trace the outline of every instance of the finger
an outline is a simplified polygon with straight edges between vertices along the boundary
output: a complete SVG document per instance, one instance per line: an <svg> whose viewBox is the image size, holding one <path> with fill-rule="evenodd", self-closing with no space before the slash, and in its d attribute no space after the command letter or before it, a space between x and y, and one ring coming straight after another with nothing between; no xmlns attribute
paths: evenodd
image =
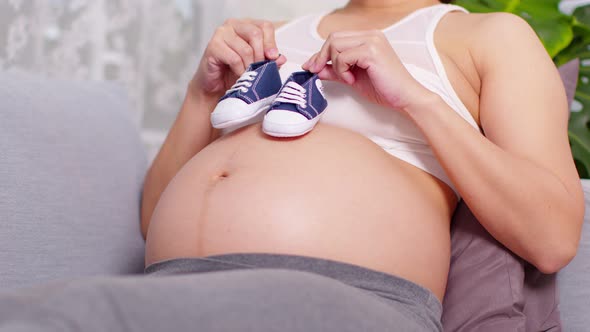
<svg viewBox="0 0 590 332"><path fill-rule="evenodd" d="M244 68L247 68L250 64L254 62L254 51L250 45L244 40L239 36L234 33L232 34L228 34L224 36L224 40L227 46L240 56Z"/></svg>
<svg viewBox="0 0 590 332"><path fill-rule="evenodd" d="M329 57L331 49L335 48L339 51L343 51L353 47L357 47L366 43L369 38L374 38L383 32L378 31L345 31L341 32L332 33L322 48L319 53L320 55L316 60L316 64L310 63L310 67L314 67L312 71L320 71L330 59Z"/></svg>
<svg viewBox="0 0 590 332"><path fill-rule="evenodd" d="M345 51L349 49L361 46L365 43L365 39L362 37L356 36L333 37L324 44L318 55L313 63L310 67L310 71L315 72L321 71L332 58L336 54Z"/></svg>
<svg viewBox="0 0 590 332"><path fill-rule="evenodd" d="M221 62L229 66L232 72L239 77L245 72L246 68L243 61L242 57L226 44L224 43L219 46L215 53L219 54L219 58Z"/></svg>
<svg viewBox="0 0 590 332"><path fill-rule="evenodd" d="M257 62L265 59L263 43L263 32L257 25L248 23L240 23L233 26L236 34L248 43L251 47L253 51L253 60Z"/></svg>
<svg viewBox="0 0 590 332"><path fill-rule="evenodd" d="M331 47L332 40L328 39L324 44L320 50L321 51L315 54L310 60L308 64L308 70L311 72L317 73L321 71L326 65L329 60L328 52Z"/></svg>
<svg viewBox="0 0 590 332"><path fill-rule="evenodd" d="M334 81L348 84L347 82L343 81L341 77L336 72L336 71L332 65L327 65L317 74L320 79L326 81Z"/></svg>
<svg viewBox="0 0 590 332"><path fill-rule="evenodd" d="M278 58L275 60L277 64L277 66L281 67L283 65L287 62L287 59L285 55L280 54Z"/></svg>
<svg viewBox="0 0 590 332"><path fill-rule="evenodd" d="M316 53L310 57L302 66L302 69L307 70L309 70L312 64L316 62L315 61L318 55L318 53Z"/></svg>
<svg viewBox="0 0 590 332"><path fill-rule="evenodd" d="M355 81L355 75L350 70L356 66L365 70L367 69L366 62L367 64L368 51L366 47L358 47L339 53L335 59L333 59L333 69L336 75L342 79L345 82L352 85Z"/></svg>
<svg viewBox="0 0 590 332"><path fill-rule="evenodd" d="M341 52L334 47L331 47L329 57L331 61L331 63L337 71L338 72L340 72L340 70L339 66L336 66L336 61L338 57Z"/></svg>
<svg viewBox="0 0 590 332"><path fill-rule="evenodd" d="M339 56L339 62L344 63L350 67L354 66L364 70L368 70L375 61L377 56L374 47L367 45L362 45L362 46L343 52Z"/></svg>
<svg viewBox="0 0 590 332"><path fill-rule="evenodd" d="M228 66L231 71L238 77L243 74L246 69L244 66L244 63L241 56L224 43L214 49L214 56L212 56L210 62L216 65Z"/></svg>
<svg viewBox="0 0 590 332"><path fill-rule="evenodd" d="M275 33L275 28L272 22L260 20L255 20L254 23L257 26L262 30L263 34L263 44L264 54L268 59L277 61L280 56L278 48L276 44Z"/></svg>
<svg viewBox="0 0 590 332"><path fill-rule="evenodd" d="M224 39L229 28L223 26L215 30L217 31L207 47L210 51L207 57L207 62L209 66L213 66L215 68L210 68L211 71L217 71L221 69L218 67L228 67L234 74L241 75L245 70L242 58L228 46Z"/></svg>
<svg viewBox="0 0 590 332"><path fill-rule="evenodd" d="M318 77L322 80L331 81L340 81L340 79L333 69L332 65L328 65L321 71L317 73Z"/></svg>
<svg viewBox="0 0 590 332"><path fill-rule="evenodd" d="M352 85L355 81L355 77L351 70L354 66L354 64L350 64L345 61L347 60L342 58L344 53L340 53L333 61L332 68L334 73L339 77L341 81Z"/></svg>

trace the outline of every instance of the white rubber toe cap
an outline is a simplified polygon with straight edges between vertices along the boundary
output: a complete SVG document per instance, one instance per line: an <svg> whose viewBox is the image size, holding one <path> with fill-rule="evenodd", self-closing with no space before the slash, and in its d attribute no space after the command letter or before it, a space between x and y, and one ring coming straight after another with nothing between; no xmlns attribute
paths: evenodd
<svg viewBox="0 0 590 332"><path fill-rule="evenodd" d="M319 116L310 120L301 114L291 111L277 110L273 110L267 113L263 121L262 129L266 134L277 137L294 137L303 135L311 130L319 120Z"/></svg>
<svg viewBox="0 0 590 332"><path fill-rule="evenodd" d="M230 126L235 122L241 120L241 118L248 117L252 114L247 113L248 104L242 100L237 98L228 98L223 100L218 103L215 109L211 114L211 122L214 128L224 128Z"/></svg>
<svg viewBox="0 0 590 332"><path fill-rule="evenodd" d="M306 117L299 113L291 111L279 110L273 110L268 112L265 117L265 121L278 125L296 125L310 121Z"/></svg>

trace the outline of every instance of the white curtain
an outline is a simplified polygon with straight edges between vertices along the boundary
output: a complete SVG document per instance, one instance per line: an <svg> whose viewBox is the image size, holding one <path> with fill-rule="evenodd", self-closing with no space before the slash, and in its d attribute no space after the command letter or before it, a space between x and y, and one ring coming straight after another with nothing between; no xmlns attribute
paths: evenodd
<svg viewBox="0 0 590 332"><path fill-rule="evenodd" d="M131 111L136 122L142 129L142 135L151 156L155 153L178 110L187 84L197 65L203 49L216 26L229 17L253 17L277 20L287 20L306 12L322 10L342 4L346 0L325 0L320 2L311 0L285 1L250 0L0 0L0 70L21 69L55 77L81 79L118 81L126 87L132 103Z"/></svg>

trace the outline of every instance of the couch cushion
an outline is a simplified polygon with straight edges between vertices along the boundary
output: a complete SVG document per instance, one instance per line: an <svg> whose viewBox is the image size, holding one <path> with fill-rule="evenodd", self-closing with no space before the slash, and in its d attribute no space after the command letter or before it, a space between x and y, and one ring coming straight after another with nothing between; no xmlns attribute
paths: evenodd
<svg viewBox="0 0 590 332"><path fill-rule="evenodd" d="M139 228L139 210L141 186L147 163L137 130L130 119L126 98L122 88L113 84L43 79L33 75L20 72L0 72L0 267L0 289L10 289L56 279L95 275L123 274L141 272L143 267L143 243Z"/></svg>
<svg viewBox="0 0 590 332"><path fill-rule="evenodd" d="M484 332L507 331L525 331L526 317L523 310L525 302L523 290L523 284L525 276L523 261L508 250L485 230L477 220L465 203L461 202L455 211L451 233L452 247L450 268L446 294L443 303L443 313L442 320L444 331L479 331Z"/></svg>
<svg viewBox="0 0 590 332"><path fill-rule="evenodd" d="M586 211L580 244L577 255L571 263L558 273L558 278L560 305L559 306L562 318L564 331L588 331L590 328L590 316L589 312L590 304L590 180L582 180L585 195Z"/></svg>

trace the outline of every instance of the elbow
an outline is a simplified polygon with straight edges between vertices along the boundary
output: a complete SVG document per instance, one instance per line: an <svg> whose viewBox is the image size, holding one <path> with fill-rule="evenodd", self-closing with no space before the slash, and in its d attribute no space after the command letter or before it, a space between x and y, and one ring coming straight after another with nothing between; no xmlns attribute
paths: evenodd
<svg viewBox="0 0 590 332"><path fill-rule="evenodd" d="M574 258L577 252L577 241L563 241L563 242L552 247L550 251L548 249L533 262L539 271L545 274L552 274L556 273L569 264Z"/></svg>
<svg viewBox="0 0 590 332"><path fill-rule="evenodd" d="M556 273L568 265L576 256L581 235L585 212L585 207L583 197L581 194L579 199L569 199L564 206L563 213L559 216L552 219L564 221L559 224L557 229L554 229L544 243L538 243L543 249L539 250L533 263L540 272L547 274L551 274Z"/></svg>

